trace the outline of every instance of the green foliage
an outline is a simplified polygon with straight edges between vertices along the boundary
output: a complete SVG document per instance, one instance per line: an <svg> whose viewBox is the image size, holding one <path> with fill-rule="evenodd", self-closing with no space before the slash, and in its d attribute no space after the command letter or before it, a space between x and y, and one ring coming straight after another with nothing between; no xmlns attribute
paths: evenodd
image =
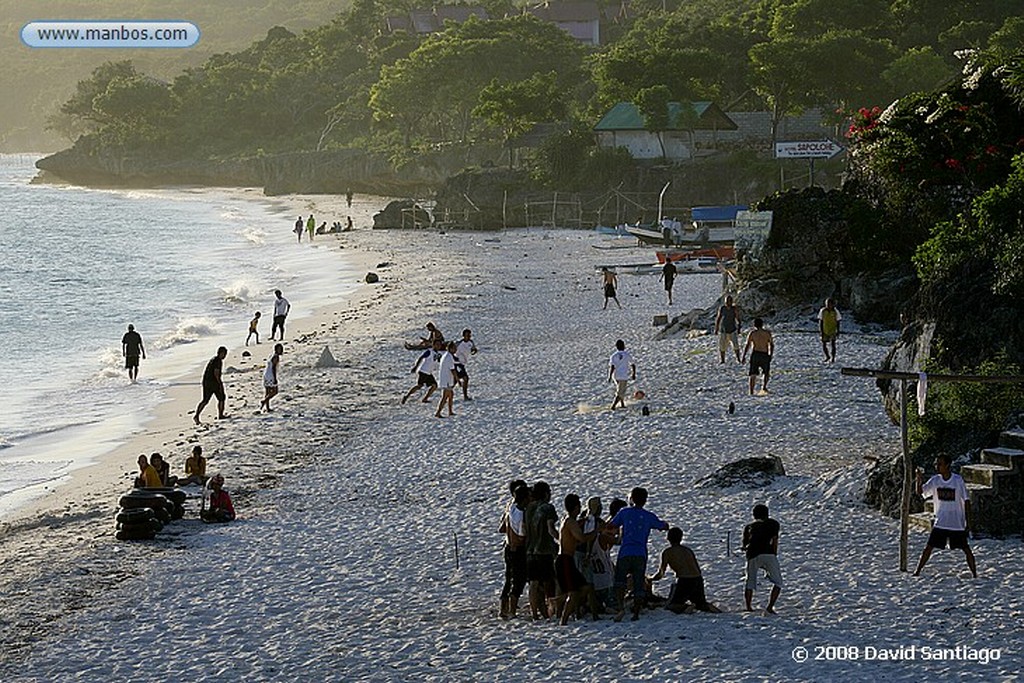
<svg viewBox="0 0 1024 683"><path fill-rule="evenodd" d="M912 48L895 58L882 73L882 77L891 90L896 92L902 89L912 92L931 92L956 75L955 70L930 46Z"/></svg>
<svg viewBox="0 0 1024 683"><path fill-rule="evenodd" d="M995 433L1003 429L1008 416L1024 406L1024 385L1007 383L934 382L929 385L925 416L918 416L916 410L908 410L908 435L913 449L927 442L940 442L959 437L965 434ZM960 374L970 374L986 376L1021 376L1021 367L1010 361L1005 353L999 353L993 359L985 361L976 367L962 370ZM953 371L934 362L930 362L925 365L926 372L955 374Z"/></svg>
<svg viewBox="0 0 1024 683"><path fill-rule="evenodd" d="M552 187L567 191L582 191L586 190L599 192L616 186L621 180L623 168L629 167L634 162L625 148L603 148L595 145L593 136L588 130L574 129L550 137L543 144L532 172L535 178Z"/></svg>
<svg viewBox="0 0 1024 683"><path fill-rule="evenodd" d="M471 113L501 131L506 146L516 136L524 134L539 122L558 120L565 116L566 108L555 72L538 73L523 81L504 83L494 80L480 92L478 104ZM509 146L509 163L512 168L512 150Z"/></svg>

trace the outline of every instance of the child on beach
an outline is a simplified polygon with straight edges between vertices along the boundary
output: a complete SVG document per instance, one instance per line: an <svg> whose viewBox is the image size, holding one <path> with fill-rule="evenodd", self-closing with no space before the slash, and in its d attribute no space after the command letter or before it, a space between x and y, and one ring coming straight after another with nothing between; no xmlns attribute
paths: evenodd
<svg viewBox="0 0 1024 683"><path fill-rule="evenodd" d="M251 337L255 336L257 345L260 344L258 330L257 328L261 315L260 311L256 311L253 318L250 322L248 335L244 345L248 346Z"/></svg>
<svg viewBox="0 0 1024 683"><path fill-rule="evenodd" d="M236 517L231 497L227 490L223 489L224 477L219 473L210 478L209 485L211 489L208 508L202 511L201 516L203 521L216 523L233 521Z"/></svg>
<svg viewBox="0 0 1024 683"><path fill-rule="evenodd" d="M279 392L279 377L278 372L281 355L283 355L283 345L279 343L274 346L274 354L268 358L263 378L265 392L265 396L260 405L261 409L265 407L267 412L271 412L270 401Z"/></svg>

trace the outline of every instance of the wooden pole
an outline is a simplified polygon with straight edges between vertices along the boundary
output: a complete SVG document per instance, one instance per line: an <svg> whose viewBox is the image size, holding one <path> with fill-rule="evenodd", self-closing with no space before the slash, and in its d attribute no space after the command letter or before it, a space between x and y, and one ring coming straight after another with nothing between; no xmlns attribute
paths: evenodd
<svg viewBox="0 0 1024 683"><path fill-rule="evenodd" d="M900 379L900 426L904 473L901 503L900 526L900 549L899 553L900 571L905 573L908 569L908 541L910 506L912 465L909 447L907 417L907 379Z"/></svg>

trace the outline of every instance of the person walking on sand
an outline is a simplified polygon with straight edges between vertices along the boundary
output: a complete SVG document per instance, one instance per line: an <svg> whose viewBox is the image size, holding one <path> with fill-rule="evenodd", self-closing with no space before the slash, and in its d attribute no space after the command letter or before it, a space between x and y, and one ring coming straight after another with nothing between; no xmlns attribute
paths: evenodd
<svg viewBox="0 0 1024 683"><path fill-rule="evenodd" d="M774 341L771 332L763 328L764 324L762 318L754 318L754 329L750 331L745 345L741 362L746 362L748 351L753 350L750 354L749 377L749 393L753 396L757 375L763 373L761 393L765 395L768 391L767 387L769 379L771 362L774 352Z"/></svg>
<svg viewBox="0 0 1024 683"><path fill-rule="evenodd" d="M836 355L836 341L840 331L840 323L842 319L840 312L836 309L832 298L826 298L824 307L819 310L818 317L822 346L826 362L834 363ZM831 345L831 356L829 350L829 345Z"/></svg>
<svg viewBox="0 0 1024 683"><path fill-rule="evenodd" d="M267 413L272 412L270 405L270 400L279 393L279 366L281 357L283 353L283 345L279 343L274 346L274 354L268 359L263 377L263 382L265 390L265 396L260 405L261 409L265 407Z"/></svg>
<svg viewBox="0 0 1024 683"><path fill-rule="evenodd" d="M306 224L306 228L310 241L312 242L314 238L314 234L316 226L314 215L311 213L307 220Z"/></svg>
<svg viewBox="0 0 1024 683"><path fill-rule="evenodd" d="M298 243L301 243L302 236L304 229L304 223L303 219L300 215L296 221L294 227L294 231L297 236Z"/></svg>
<svg viewBox="0 0 1024 683"><path fill-rule="evenodd" d="M442 395L434 416L441 419L443 407L447 404L449 416L453 416L453 402L454 388L458 383L458 377L455 370L457 344L452 341L447 343L446 349L441 355L439 362L439 384L442 390Z"/></svg>
<svg viewBox="0 0 1024 683"><path fill-rule="evenodd" d="M218 419L226 418L225 411L226 394L222 378L223 361L227 355L226 347L221 346L214 357L207 363L202 380L202 399L195 410L194 417L195 424L200 424L200 417L201 413L211 398L216 396L218 400Z"/></svg>
<svg viewBox="0 0 1024 683"><path fill-rule="evenodd" d="M470 329L464 329L462 332L462 339L457 343L455 357L456 355L455 372L460 384L461 384L465 401L470 401L471 399L468 395L468 389L469 379L466 367L469 357L477 353L477 349L472 338L472 333Z"/></svg>
<svg viewBox="0 0 1024 683"><path fill-rule="evenodd" d="M432 347L425 350L418 357L411 371L418 376L417 384L410 389L400 401L404 405L411 396L423 387L427 387L427 392L421 402L429 403L430 397L437 387L437 382L432 374L436 368L444 347L442 341L434 341Z"/></svg>
<svg viewBox="0 0 1024 683"><path fill-rule="evenodd" d="M778 561L778 541L781 525L775 520L770 518L768 506L757 504L751 512L755 520L743 529L742 548L746 554L746 579L744 595L746 611L752 611L752 597L757 584L758 571L763 570L773 585L765 612L767 614L774 614L774 606L781 592L782 586L781 572Z"/></svg>
<svg viewBox="0 0 1024 683"><path fill-rule="evenodd" d="M632 621L637 621L644 602L647 559L647 545L651 530L667 530L670 526L654 514L644 509L648 498L647 489L640 487L635 487L630 494L630 506L619 510L609 523L610 527L622 530L622 540L615 567L615 585L619 610L615 617L615 621L621 621L625 613L625 601L627 577L632 574L633 584L633 598Z"/></svg>
<svg viewBox="0 0 1024 683"><path fill-rule="evenodd" d="M666 260L659 278L664 281L664 287L667 295L668 305L672 306L672 290L675 277L677 273L677 268L674 262L670 259L666 257Z"/></svg>
<svg viewBox="0 0 1024 683"><path fill-rule="evenodd" d="M608 382L615 381L616 391L610 410L614 410L619 406L625 408L624 400L627 389L628 381L636 379L636 367L634 359L625 348L624 340L616 340L616 350L611 356L609 363L609 371Z"/></svg>
<svg viewBox="0 0 1024 683"><path fill-rule="evenodd" d="M144 360L146 357L142 336L137 332L132 324L127 325L127 331L122 338L122 350L125 361L125 367L127 371L128 377L131 383L136 383L138 374L139 363L140 355Z"/></svg>
<svg viewBox="0 0 1024 683"><path fill-rule="evenodd" d="M351 208L353 200L353 194L351 189L347 189L345 197L346 197L347 208Z"/></svg>
<svg viewBox="0 0 1024 683"><path fill-rule="evenodd" d="M256 311L249 325L249 331L245 342L245 346L249 346L249 341L254 335L256 340L255 343L260 345L258 329L257 328L261 315L260 311Z"/></svg>
<svg viewBox="0 0 1024 683"><path fill-rule="evenodd" d="M734 304L733 297L729 294L725 300L724 305L719 308L715 323L715 332L719 340L720 364L724 364L726 353L731 343L738 362L741 362L738 337L741 322L738 308Z"/></svg>
<svg viewBox="0 0 1024 683"><path fill-rule="evenodd" d="M621 309L621 305L618 301L616 292L617 288L617 279L616 274L612 272L606 267L602 267L604 298L604 303L603 310L607 309L609 299L614 300L617 306Z"/></svg>
<svg viewBox="0 0 1024 683"><path fill-rule="evenodd" d="M971 529L971 509L969 493L964 481L960 475L951 472L949 455L942 453L936 457L935 465L938 472L922 485L922 469L917 470L917 491L919 495L932 496L935 516L934 525L922 553L914 576L919 576L934 548L945 549L948 545L950 549L958 548L963 550L969 568L973 576L977 578L976 561L967 539Z"/></svg>
<svg viewBox="0 0 1024 683"><path fill-rule="evenodd" d="M666 568L671 568L674 572L677 580L671 591L667 609L678 614L692 612L694 609L712 613L720 613L721 609L707 602L703 577L693 550L682 544L682 530L673 526L666 535L670 546L662 551L660 569L650 580L657 581L665 576Z"/></svg>
<svg viewBox="0 0 1024 683"><path fill-rule="evenodd" d="M274 312L272 326L271 341L275 340L275 333L280 329L280 341L284 342L285 328L285 321L290 309L290 303L283 296L281 290L275 290Z"/></svg>

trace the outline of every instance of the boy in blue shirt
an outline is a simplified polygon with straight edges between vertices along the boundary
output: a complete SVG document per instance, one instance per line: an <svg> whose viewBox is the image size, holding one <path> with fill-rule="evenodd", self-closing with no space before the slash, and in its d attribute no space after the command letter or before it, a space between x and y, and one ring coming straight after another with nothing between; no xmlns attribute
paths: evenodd
<svg viewBox="0 0 1024 683"><path fill-rule="evenodd" d="M648 497L648 491L640 486L633 489L630 495L630 506L619 511L610 522L610 527L622 529L622 541L615 568L615 584L619 607L615 621L621 621L625 613L625 597L627 578L632 573L633 581L633 612L632 621L639 621L639 613L644 601L647 560L647 544L651 529L667 530L669 525L647 510L643 509Z"/></svg>

